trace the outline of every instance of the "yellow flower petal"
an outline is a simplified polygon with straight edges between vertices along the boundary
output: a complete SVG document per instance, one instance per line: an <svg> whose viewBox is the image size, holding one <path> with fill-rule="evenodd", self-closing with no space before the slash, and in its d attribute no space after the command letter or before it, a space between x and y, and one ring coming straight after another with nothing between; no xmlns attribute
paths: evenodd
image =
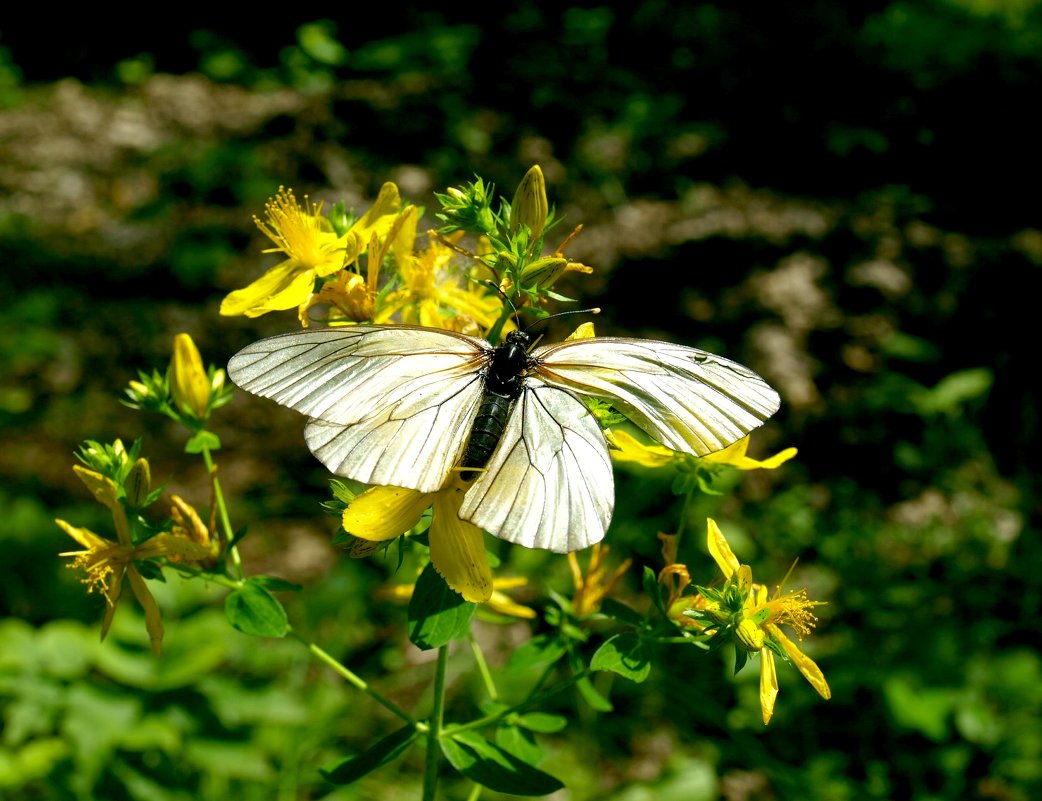
<svg viewBox="0 0 1042 801"><path fill-rule="evenodd" d="M372 207L354 223L345 236L343 266L351 265L369 246L373 234L382 239L389 233L396 220L401 204L398 188L394 183L387 182L382 187ZM329 274L321 271L320 275Z"/></svg>
<svg viewBox="0 0 1042 801"><path fill-rule="evenodd" d="M719 527L711 517L707 519L708 528L707 545L710 553L725 576L729 578L740 568L740 564L730 548Z"/></svg>
<svg viewBox="0 0 1042 801"><path fill-rule="evenodd" d="M287 260L272 268L259 278L246 287L232 292L223 299L219 314L227 316L244 315L250 317L256 317L271 311L285 310L296 307L308 299L314 286L315 274L313 270L302 270L293 260Z"/></svg>
<svg viewBox="0 0 1042 801"><path fill-rule="evenodd" d="M127 574L131 587L137 599L145 612L146 626L153 652L156 656L160 656L164 630L158 606L147 585L136 569L130 567Z"/></svg>
<svg viewBox="0 0 1042 801"><path fill-rule="evenodd" d="M772 716L778 692L778 687L774 655L769 649L765 648L760 651L761 666L760 675L760 701L764 725L768 724Z"/></svg>
<svg viewBox="0 0 1042 801"><path fill-rule="evenodd" d="M392 539L405 533L415 526L431 503L432 495L414 490L395 487L377 486L365 491L356 497L343 512L342 525L346 532L362 539L373 541L382 541Z"/></svg>
<svg viewBox="0 0 1042 801"><path fill-rule="evenodd" d="M797 452L797 448L788 448L764 460L757 460L746 456L750 438L749 434L726 448L701 457L705 462L730 465L741 470L764 469L774 469L795 456Z"/></svg>
<svg viewBox="0 0 1042 801"><path fill-rule="evenodd" d="M566 337L565 341L572 341L592 338L596 337L594 324L591 322L586 322L581 324L570 334Z"/></svg>
<svg viewBox="0 0 1042 801"><path fill-rule="evenodd" d="M100 550L115 544L85 528L76 527L61 519L56 519L55 523L60 527L79 544L90 551ZM65 552L58 555L67 556L78 554L80 552Z"/></svg>
<svg viewBox="0 0 1042 801"><path fill-rule="evenodd" d="M84 484L97 500L112 511L121 508L118 499L118 487L114 481L98 472L81 465L74 465L73 470L75 474Z"/></svg>
<svg viewBox="0 0 1042 801"><path fill-rule="evenodd" d="M781 644L790 659L819 694L826 700L831 698L831 691L822 672L815 662L805 655L776 625L768 623L767 627L770 632Z"/></svg>
<svg viewBox="0 0 1042 801"><path fill-rule="evenodd" d="M798 451L795 447L790 447L762 461L747 458L745 461L746 466L739 469L775 469L785 462L796 456Z"/></svg>
<svg viewBox="0 0 1042 801"><path fill-rule="evenodd" d="M460 519L458 515L464 492L464 488L456 486L452 491L444 490L434 495L434 515L429 535L431 561L438 572L452 589L462 595L467 601L482 603L490 600L493 589L492 574L484 544L484 532L472 524Z"/></svg>
<svg viewBox="0 0 1042 801"><path fill-rule="evenodd" d="M646 467L657 468L671 463L676 457L675 452L663 446L655 444L645 445L624 430L618 429L608 429L605 434L610 446L610 454L616 461L639 464Z"/></svg>
<svg viewBox="0 0 1042 801"><path fill-rule="evenodd" d="M534 619L537 615L533 609L516 602L497 588L492 593L487 603L488 607L493 611L502 614L523 619ZM501 584L498 580L495 584Z"/></svg>

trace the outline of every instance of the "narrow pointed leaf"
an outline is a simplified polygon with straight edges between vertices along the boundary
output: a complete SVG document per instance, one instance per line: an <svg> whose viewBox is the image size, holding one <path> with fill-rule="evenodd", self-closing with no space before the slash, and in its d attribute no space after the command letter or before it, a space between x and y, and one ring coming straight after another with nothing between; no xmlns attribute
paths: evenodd
<svg viewBox="0 0 1042 801"><path fill-rule="evenodd" d="M537 769L472 732L460 732L453 736L440 739L442 750L448 762L462 774L476 783L493 790L514 795L533 796L547 795L563 788L563 783L551 775Z"/></svg>
<svg viewBox="0 0 1042 801"><path fill-rule="evenodd" d="M419 734L414 726L407 725L382 739L360 754L347 758L328 769L319 770L324 779L332 784L344 785L356 781L376 769L394 760L409 748Z"/></svg>

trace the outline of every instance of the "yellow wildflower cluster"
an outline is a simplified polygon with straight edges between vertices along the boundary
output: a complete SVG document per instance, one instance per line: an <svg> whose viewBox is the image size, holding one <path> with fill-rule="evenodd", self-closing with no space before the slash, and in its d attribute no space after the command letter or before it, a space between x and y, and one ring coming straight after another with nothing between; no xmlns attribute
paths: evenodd
<svg viewBox="0 0 1042 801"><path fill-rule="evenodd" d="M831 691L820 669L779 627L786 626L792 629L800 641L813 630L818 620L811 610L823 602L811 601L804 589L782 594L780 589L768 598L767 586L753 583L751 568L739 562L716 522L710 518L707 522L707 548L725 577L726 583L721 589L700 588L696 594L686 596L683 591L691 584L687 566L677 563L676 538L660 534L666 566L659 574L659 580L668 591L667 614L678 626L689 626L717 637L730 635L739 650L739 665L744 663L742 652L760 655L760 699L763 721L766 725L772 717L778 692L775 655L783 656L791 661L823 698L831 698Z"/></svg>

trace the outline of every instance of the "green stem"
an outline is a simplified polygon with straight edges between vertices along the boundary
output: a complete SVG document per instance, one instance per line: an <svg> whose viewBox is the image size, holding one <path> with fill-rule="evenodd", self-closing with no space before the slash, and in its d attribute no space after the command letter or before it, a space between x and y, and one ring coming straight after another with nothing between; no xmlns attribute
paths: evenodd
<svg viewBox="0 0 1042 801"><path fill-rule="evenodd" d="M498 693L488 666L480 647L473 636L472 631L469 638L472 651L480 673L484 682L489 698L495 702L498 698Z"/></svg>
<svg viewBox="0 0 1042 801"><path fill-rule="evenodd" d="M306 646L310 653L333 670L353 686L369 695L374 700L395 715L407 723L422 729L422 724L418 723L414 718L391 701L372 688L362 679L316 644L305 639L290 627L288 633L293 637Z"/></svg>
<svg viewBox="0 0 1042 801"><path fill-rule="evenodd" d="M203 446L202 453L207 470L211 478L214 492L214 496L226 548L236 572L239 577L243 577L242 561L236 546L232 544L234 535L220 483L216 473L216 467L213 461L209 448Z"/></svg>
<svg viewBox="0 0 1042 801"><path fill-rule="evenodd" d="M689 490L684 496L684 499L681 513L675 536L675 542L679 554L679 547L689 516L689 511L694 492Z"/></svg>
<svg viewBox="0 0 1042 801"><path fill-rule="evenodd" d="M448 646L444 645L439 649L435 676L433 706L428 724L426 763L424 775L422 801L434 801L436 795L440 758L440 741L443 731L444 702L447 664Z"/></svg>

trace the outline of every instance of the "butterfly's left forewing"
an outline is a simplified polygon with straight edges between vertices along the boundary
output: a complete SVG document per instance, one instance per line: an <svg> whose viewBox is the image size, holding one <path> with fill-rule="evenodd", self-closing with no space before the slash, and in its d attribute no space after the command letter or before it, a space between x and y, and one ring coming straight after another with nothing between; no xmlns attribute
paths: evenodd
<svg viewBox="0 0 1042 801"><path fill-rule="evenodd" d="M469 430L481 398L482 386L479 370L488 358L486 342L450 332L412 327L356 326L301 332L261 340L236 354L229 363L229 377L245 390L272 399L311 417L304 436L313 452L332 472L366 483L399 486L429 492L438 489L460 457Z"/></svg>
<svg viewBox="0 0 1042 801"><path fill-rule="evenodd" d="M564 553L585 548L601 540L613 515L614 491L612 468L605 439L593 415L576 396L530 377L514 407L497 449L466 494L459 515L501 538L524 546Z"/></svg>
<svg viewBox="0 0 1042 801"><path fill-rule="evenodd" d="M549 385L608 400L624 415L666 447L700 456L725 448L765 422L780 406L778 394L758 375L742 365L697 349L658 341L607 337L566 341L537 349L533 354L535 365L532 372Z"/></svg>

